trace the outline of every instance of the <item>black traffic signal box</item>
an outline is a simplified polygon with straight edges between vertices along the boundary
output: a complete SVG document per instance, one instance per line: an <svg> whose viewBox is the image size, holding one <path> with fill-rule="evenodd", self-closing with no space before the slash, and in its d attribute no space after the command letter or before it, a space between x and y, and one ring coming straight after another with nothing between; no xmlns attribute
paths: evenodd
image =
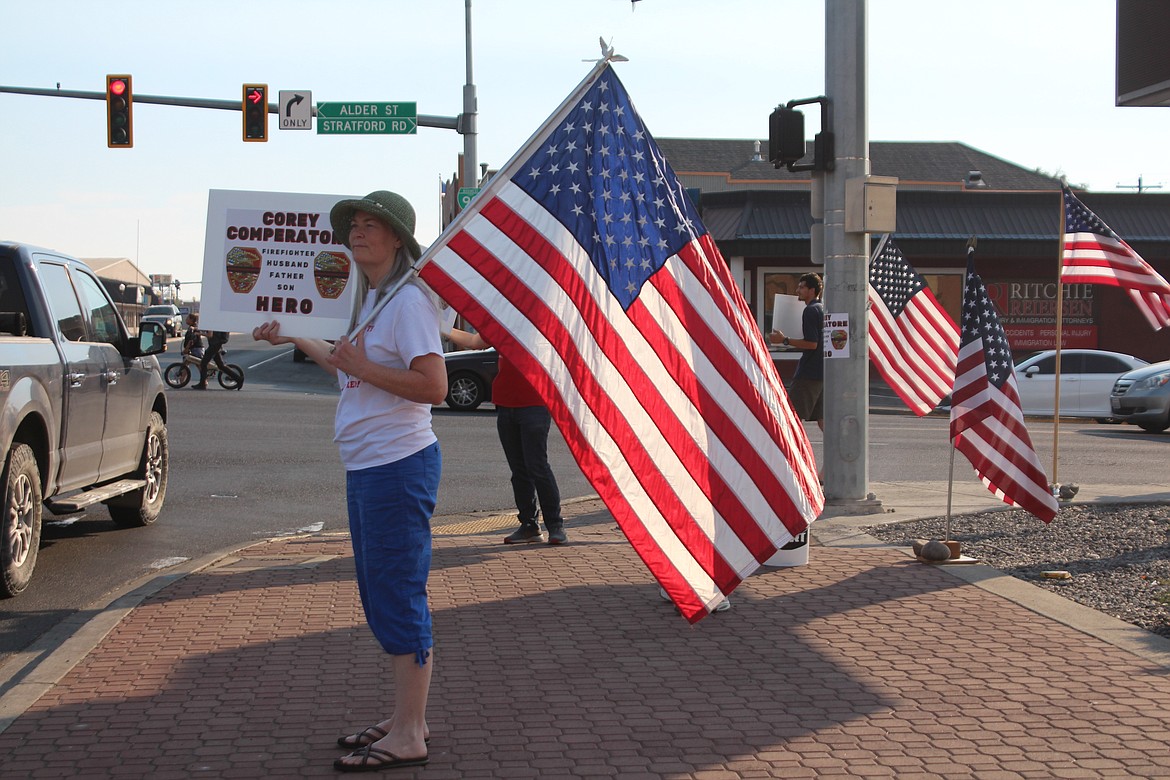
<svg viewBox="0 0 1170 780"><path fill-rule="evenodd" d="M132 111L133 107L132 80L130 75L106 75L107 126L107 144L109 148L131 148L133 144L133 124Z"/></svg>
<svg viewBox="0 0 1170 780"><path fill-rule="evenodd" d="M243 118L243 141L248 142L266 142L268 138L268 102L267 98L268 88L267 84L243 84L242 108Z"/></svg>

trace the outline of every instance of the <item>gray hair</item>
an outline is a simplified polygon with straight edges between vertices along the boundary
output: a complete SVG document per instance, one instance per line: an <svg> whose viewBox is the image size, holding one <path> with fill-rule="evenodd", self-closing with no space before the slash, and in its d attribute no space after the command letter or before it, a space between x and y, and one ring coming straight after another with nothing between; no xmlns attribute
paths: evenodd
<svg viewBox="0 0 1170 780"><path fill-rule="evenodd" d="M375 304L386 292L392 286L405 275L412 273L412 265L414 258L404 245L397 250L394 262L389 273L381 280L375 288L371 288L368 278L361 271L357 272L357 293L354 299L350 323L346 333L352 333L360 319L360 313L369 294L373 290ZM416 276L410 282L418 285L430 296L434 299L434 294L426 284Z"/></svg>

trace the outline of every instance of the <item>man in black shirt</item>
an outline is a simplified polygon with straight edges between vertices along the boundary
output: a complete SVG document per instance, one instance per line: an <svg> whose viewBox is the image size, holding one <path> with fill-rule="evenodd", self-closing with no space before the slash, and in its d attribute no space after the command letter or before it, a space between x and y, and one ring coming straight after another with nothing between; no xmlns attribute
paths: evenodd
<svg viewBox="0 0 1170 780"><path fill-rule="evenodd" d="M802 314L802 338L789 338L781 331L773 330L770 335L770 342L800 349L802 353L788 395L794 409L804 421L815 421L820 429L824 431L823 405L824 350L823 346L824 308L820 299L823 287L822 279L817 273L807 273L800 277L796 291L797 298L807 305Z"/></svg>

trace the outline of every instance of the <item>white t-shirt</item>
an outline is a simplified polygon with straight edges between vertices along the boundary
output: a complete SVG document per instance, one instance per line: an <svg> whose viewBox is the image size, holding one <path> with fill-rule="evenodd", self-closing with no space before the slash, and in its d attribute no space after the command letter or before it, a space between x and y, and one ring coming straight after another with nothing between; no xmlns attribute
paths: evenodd
<svg viewBox="0 0 1170 780"><path fill-rule="evenodd" d="M336 412L334 441L338 444L342 464L350 471L388 464L409 456L437 441L431 426L431 405L409 401L338 371L341 396ZM378 364L406 370L415 358L430 354L443 355L439 332L438 311L430 297L415 284L406 284L390 301L366 329L364 340L367 357ZM364 318L373 306L373 294L367 297L360 316Z"/></svg>

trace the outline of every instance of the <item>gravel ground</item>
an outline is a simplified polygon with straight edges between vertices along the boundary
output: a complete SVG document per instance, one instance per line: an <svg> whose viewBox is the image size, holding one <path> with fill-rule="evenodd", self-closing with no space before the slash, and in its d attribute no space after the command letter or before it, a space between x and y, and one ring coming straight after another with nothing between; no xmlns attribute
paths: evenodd
<svg viewBox="0 0 1170 780"><path fill-rule="evenodd" d="M1170 637L1170 504L1063 505L1055 519L1047 526L1021 509L951 517L949 539L961 542L961 551L1005 573L1162 636ZM946 518L930 518L867 528L865 532L889 544L910 546L914 539L945 539ZM1041 574L1046 571L1067 571L1071 579L1048 579Z"/></svg>

